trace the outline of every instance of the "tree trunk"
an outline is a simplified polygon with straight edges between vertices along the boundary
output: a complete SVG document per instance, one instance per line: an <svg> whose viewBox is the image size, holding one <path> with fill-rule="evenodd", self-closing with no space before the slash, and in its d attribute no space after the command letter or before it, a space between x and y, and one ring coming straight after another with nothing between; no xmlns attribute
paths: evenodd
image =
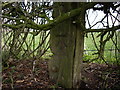
<svg viewBox="0 0 120 90"><path fill-rule="evenodd" d="M80 20L79 15L78 17L72 18L61 23L53 28L50 32L50 47L53 54L53 56L51 60L49 62L49 73L50 79L56 82L57 84L62 86L66 88L74 88L79 87L80 83L81 75L82 61L84 46L84 39L83 30L80 29L80 25L77 25L75 20L79 18ZM72 3L68 2L70 3L55 3L55 6L58 6L60 7L58 8L54 8L53 16L55 17L71 10L72 9L77 8L79 6L78 3ZM60 6L59 5L62 5Z"/></svg>

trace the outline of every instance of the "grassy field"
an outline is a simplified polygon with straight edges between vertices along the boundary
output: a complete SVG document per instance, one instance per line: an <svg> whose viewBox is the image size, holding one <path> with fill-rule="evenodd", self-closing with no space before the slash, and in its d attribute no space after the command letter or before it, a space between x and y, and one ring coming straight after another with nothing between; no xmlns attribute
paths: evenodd
<svg viewBox="0 0 120 90"><path fill-rule="evenodd" d="M97 52L97 50L94 44L94 43L91 33L89 33L88 33L86 38L85 36L85 41L84 46L85 44L85 50L88 50L84 52L85 56L86 61L87 60L91 59L96 58L96 55L91 55ZM109 40L106 44L104 54L105 58L108 63L114 62L118 62L114 60L116 60L115 55L115 50L110 51L112 50L109 49L115 49L115 47L112 41L113 40ZM41 43L41 35L38 35L34 37L34 41L31 40L33 39L33 35L32 34L28 34L26 41L28 46L29 46L29 47L31 51L39 46L39 43ZM42 58L51 58L49 56L53 55L52 54L49 48L48 50ZM99 47L99 43L100 39L99 41L100 38L97 38L97 37L99 33L94 33L95 40L98 48ZM24 49L27 49L26 43L24 43L23 46ZM49 40L50 36L49 36L46 41L47 43ZM21 54L25 51L20 51L20 55L23 55ZM39 48L43 49L45 47L42 46ZM37 50L34 54L36 55L37 54ZM30 44L31 42L32 41L32 44ZM44 46L46 44L45 42ZM98 62L103 62L101 61L100 61ZM106 39L106 36L105 37ZM22 38L21 39L22 41Z"/></svg>
<svg viewBox="0 0 120 90"><path fill-rule="evenodd" d="M116 62L116 57L115 53L116 53L114 49L115 49L115 47L111 39L106 43L105 48L104 55L107 62L109 63L113 62L111 63L115 62L115 64L118 60ZM86 53L84 54L88 54L85 56L88 56L88 60L89 59L97 57L95 55L91 55L97 52L96 50L97 50L94 43L91 33L89 33L87 38L86 36L85 39L85 45L84 43L85 47L85 50L89 50L84 52ZM99 44L100 38L97 37L99 33L94 33L95 42L96 42L98 48L99 46ZM106 37L107 36L103 37L106 38ZM114 36L113 39L115 38Z"/></svg>

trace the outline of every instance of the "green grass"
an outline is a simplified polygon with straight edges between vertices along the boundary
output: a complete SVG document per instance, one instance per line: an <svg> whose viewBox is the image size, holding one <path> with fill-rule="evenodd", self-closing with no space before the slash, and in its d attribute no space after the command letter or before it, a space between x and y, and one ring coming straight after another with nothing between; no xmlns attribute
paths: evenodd
<svg viewBox="0 0 120 90"><path fill-rule="evenodd" d="M105 58L107 62L116 62L115 59L116 61L115 56L115 51L110 51L107 49L115 49L115 48L112 41L110 40L106 43L105 50L106 50L104 54ZM34 37L35 42L34 40L30 46L30 42L32 41L33 35L32 34L28 34L26 41L29 47L29 50L34 51L32 50L39 46L39 44L41 41L41 35L40 34ZM85 41L84 46L85 44L85 50L97 50L94 44L92 37L90 33L88 33L87 37L89 38L85 37ZM98 52L96 51L87 51L87 54L83 57L86 57L83 59L90 60L88 59L92 59L98 56L95 55L93 55L91 54ZM51 50L50 52L50 48L45 54L45 55L41 57L43 58L50 59L52 55ZM94 33L96 43L99 48L99 40L100 42L99 38L100 40L99 36L97 39L97 37L99 33ZM23 49L22 49L19 54L18 56L22 58L22 56L20 56L24 53ZM25 49L27 49L27 45L24 43L22 47ZM49 36L46 41L47 43L49 41L50 36ZM37 50L34 54L35 55L39 54L38 53ZM46 47L42 46L39 48L42 49ZM21 36L23 37L25 35L22 34ZM5 37L11 36L10 35L9 33L8 36ZM48 44L46 43L44 43L44 45ZM22 38L20 38L21 40L22 42ZM11 39L13 38L12 36ZM2 44L4 43L3 41ZM102 62L101 60L100 62ZM106 39L106 36L105 37ZM29 54L28 55L29 57Z"/></svg>
<svg viewBox="0 0 120 90"><path fill-rule="evenodd" d="M20 43L22 43L24 35L25 34L21 34L19 37L19 40L17 40L18 38L16 40L17 45L18 45L16 49L12 51L15 51L16 54L16 52L20 53L16 55L20 58L23 58L24 51L25 50L29 49L28 50L28 53L25 53L24 57L26 54L27 56L26 57L30 56L28 57L33 57L33 54L29 55L30 51L31 52L38 47L41 42L42 44L42 39L41 41L43 33L41 33L35 36L34 37L34 41L33 39L33 35L32 34L28 34L26 40L23 44L21 50L17 51L18 47L19 45L20 47ZM39 51L40 54L40 50L45 49L43 48L48 48L46 47L45 47L49 39L49 35L44 44L45 45L42 45L39 49L38 51L37 49L35 53L34 51L34 55L37 55ZM6 41L12 33L10 32L9 34L4 37L6 38L2 38L2 45L3 47ZM12 42L13 36L11 37L10 38L6 45L9 46L11 43L12 45ZM2 51L3 52L7 52L5 51L10 49L8 47L4 47L7 48ZM47 31L46 33L48 33Z"/></svg>
<svg viewBox="0 0 120 90"><path fill-rule="evenodd" d="M115 47L111 39L106 43L105 48L104 55L107 62L109 63L118 62L116 60L115 51L114 50L112 51L108 50L111 49L115 49ZM89 38L85 37L85 43L84 43L86 51L87 50L97 50L94 44L91 33L90 34L89 32L88 37ZM91 54L98 52L96 51L87 51L87 55L85 55L85 58L87 56L87 59L92 59L96 57L97 56ZM97 45L97 47L99 47L99 43L100 39L101 38L97 37L99 33L94 33L95 40ZM107 36L103 37L106 38L106 37ZM101 61L100 61L98 62L103 62ZM114 36L113 39L115 38Z"/></svg>

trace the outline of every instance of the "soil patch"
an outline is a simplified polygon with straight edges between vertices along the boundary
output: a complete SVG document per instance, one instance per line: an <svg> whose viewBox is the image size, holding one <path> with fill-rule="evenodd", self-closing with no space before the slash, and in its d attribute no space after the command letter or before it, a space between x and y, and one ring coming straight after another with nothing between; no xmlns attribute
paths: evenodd
<svg viewBox="0 0 120 90"><path fill-rule="evenodd" d="M54 83L49 80L48 69L48 60L36 60L35 66L33 69L33 60L28 60L14 61L14 59L11 63L10 68L5 69L2 73L3 80L2 81L2 89L9 89L9 90L13 88L15 89L22 88L24 90L26 90L26 88L32 88L32 90L38 88L54 88L56 87L55 83ZM120 90L120 67L114 65L108 66L104 64L88 63L90 64L85 63L83 64L84 68L82 72L82 78L81 87L80 85L81 90L98 90L105 89L116 90ZM60 88L62 87L58 87L56 88ZM34 68L34 72L33 70Z"/></svg>

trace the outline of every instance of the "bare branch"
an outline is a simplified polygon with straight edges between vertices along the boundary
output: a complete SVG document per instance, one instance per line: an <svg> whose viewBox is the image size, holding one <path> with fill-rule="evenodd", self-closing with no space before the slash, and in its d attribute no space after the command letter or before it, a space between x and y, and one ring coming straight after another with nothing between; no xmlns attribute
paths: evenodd
<svg viewBox="0 0 120 90"><path fill-rule="evenodd" d="M96 32L109 31L115 31L119 29L120 29L120 25L116 26L115 26L111 28L103 29L86 29L85 32L87 33L92 32Z"/></svg>

